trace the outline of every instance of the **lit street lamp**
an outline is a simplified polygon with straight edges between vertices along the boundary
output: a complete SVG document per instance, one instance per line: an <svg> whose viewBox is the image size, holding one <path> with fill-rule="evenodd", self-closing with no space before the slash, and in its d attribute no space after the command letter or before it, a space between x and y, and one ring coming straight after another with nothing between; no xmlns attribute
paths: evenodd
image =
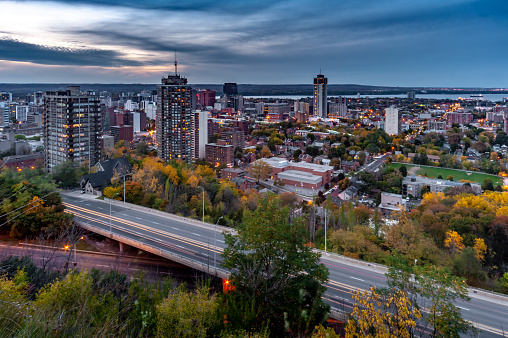
<svg viewBox="0 0 508 338"><path fill-rule="evenodd" d="M118 196L119 194L120 193L116 193L111 197L110 202L110 225L109 223L110 227L110 234L112 237L112 213L111 202L117 194Z"/></svg>
<svg viewBox="0 0 508 338"><path fill-rule="evenodd" d="M215 229L214 234L215 237L214 242L214 265L215 275L217 275L216 257L217 245L217 225L221 218L222 220L223 216L221 216L217 221L215 225Z"/></svg>

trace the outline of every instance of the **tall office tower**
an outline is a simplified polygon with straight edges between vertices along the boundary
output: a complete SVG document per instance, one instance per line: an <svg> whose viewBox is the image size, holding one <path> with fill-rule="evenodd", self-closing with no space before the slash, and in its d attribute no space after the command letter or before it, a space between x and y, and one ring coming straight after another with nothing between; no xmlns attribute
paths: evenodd
<svg viewBox="0 0 508 338"><path fill-rule="evenodd" d="M314 80L314 99L313 103L314 109L314 116L325 118L327 117L327 79L320 73Z"/></svg>
<svg viewBox="0 0 508 338"><path fill-rule="evenodd" d="M224 83L223 88L223 93L226 95L230 96L234 96L238 95L238 87L236 83Z"/></svg>
<svg viewBox="0 0 508 338"><path fill-rule="evenodd" d="M81 95L79 86L69 86L66 91L47 91L44 96L43 123L43 139L45 151L45 169L51 172L52 168L68 160L73 161L75 165L81 165L85 163L90 167L96 164L100 159L100 134L102 130L102 126L101 115L99 109L99 97L94 95Z"/></svg>
<svg viewBox="0 0 508 338"><path fill-rule="evenodd" d="M192 93L191 86L187 84L187 79L177 74L175 68L175 75L170 75L166 78L162 78L162 84L157 86L156 138L158 155L163 160L168 160L179 159L183 161L190 162L194 156L193 131L193 118L191 110L192 98Z"/></svg>
<svg viewBox="0 0 508 338"><path fill-rule="evenodd" d="M394 107L395 106L392 106L385 109L386 114L385 121L386 121L385 126L385 132L390 135L397 135L399 134L400 126L400 122L399 109Z"/></svg>
<svg viewBox="0 0 508 338"><path fill-rule="evenodd" d="M205 146L208 142L208 117L209 111L204 111L198 110L194 112L194 126L193 130L194 134L194 159L205 159Z"/></svg>

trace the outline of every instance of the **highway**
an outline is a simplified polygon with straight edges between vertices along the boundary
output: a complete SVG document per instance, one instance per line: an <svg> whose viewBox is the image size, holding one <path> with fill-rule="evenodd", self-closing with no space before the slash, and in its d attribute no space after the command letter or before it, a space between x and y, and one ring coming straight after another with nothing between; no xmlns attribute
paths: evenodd
<svg viewBox="0 0 508 338"><path fill-rule="evenodd" d="M172 253L177 258L192 260L200 270L214 274L214 255L216 259L217 275L226 277L227 271L220 267L221 254L225 245L221 226L214 234L214 225L208 224L142 208L116 201L111 204L111 219L110 215L110 203L79 194L79 192L61 193L67 211L74 214L78 222L94 226L107 236L110 231L110 221L113 238L118 235L139 243L142 249L147 248ZM330 273L325 300L336 310L351 311L351 290L364 290L374 285L380 288L386 286L385 267L349 259L333 254L327 254L322 256L322 261L328 268ZM503 330L508 330L508 298L493 299L482 294L470 292L471 302L457 304L461 309L464 317L482 330L479 337L496 337L503 336ZM214 238L215 234L217 239L216 248Z"/></svg>

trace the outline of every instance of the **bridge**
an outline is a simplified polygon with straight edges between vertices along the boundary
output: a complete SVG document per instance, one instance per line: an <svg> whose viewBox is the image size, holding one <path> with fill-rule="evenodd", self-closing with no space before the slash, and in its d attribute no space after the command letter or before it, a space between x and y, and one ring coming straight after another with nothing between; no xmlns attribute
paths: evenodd
<svg viewBox="0 0 508 338"><path fill-rule="evenodd" d="M225 246L223 232L233 231L232 229L178 216L155 210L117 201L105 201L94 199L93 196L83 195L78 192L61 193L67 212L74 214L76 220L83 228L118 241L121 247L126 244L196 269L225 279L229 278L229 271L219 266L222 260L221 255ZM385 274L386 267L376 264L348 258L344 256L322 252L321 262L330 270L329 280L325 285L327 289L324 299L331 305L333 312L350 311L352 307L351 290L363 291L374 285L379 288L387 286ZM504 336L508 323L508 297L478 289L471 288L469 294L471 302L460 302L456 304L461 309L463 316L481 330L481 337L493 337Z"/></svg>

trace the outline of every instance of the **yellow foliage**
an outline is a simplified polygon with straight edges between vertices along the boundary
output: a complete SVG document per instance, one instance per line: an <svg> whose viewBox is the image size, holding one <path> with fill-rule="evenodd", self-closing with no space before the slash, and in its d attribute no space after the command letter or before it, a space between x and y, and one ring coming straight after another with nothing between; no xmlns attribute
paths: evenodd
<svg viewBox="0 0 508 338"><path fill-rule="evenodd" d="M435 204L439 204L445 197L444 193L440 192L434 193L435 192L430 192L423 195L421 203L422 205Z"/></svg>
<svg viewBox="0 0 508 338"><path fill-rule="evenodd" d="M35 213L43 209L43 205L44 201L36 196L34 196L31 202L23 210L25 214Z"/></svg>
<svg viewBox="0 0 508 338"><path fill-rule="evenodd" d="M459 207L471 208L483 210L488 211L492 211L489 209L491 209L488 202L482 196L466 195L467 196L463 196L457 201L456 206Z"/></svg>
<svg viewBox="0 0 508 338"><path fill-rule="evenodd" d="M188 179L188 183L192 188L196 188L199 184L199 180L197 176L193 174L191 174Z"/></svg>
<svg viewBox="0 0 508 338"><path fill-rule="evenodd" d="M405 337L411 337L412 333L416 326L416 320L421 318L421 313L410 301L407 295L403 291L398 293L384 298L376 292L376 287L371 287L370 290L362 292L353 292L353 299L355 303L353 307L352 318L348 320L346 328L346 338L374 337L386 338ZM389 311L391 307L394 311ZM371 333L375 331L375 336Z"/></svg>
<svg viewBox="0 0 508 338"><path fill-rule="evenodd" d="M469 195L461 195L455 206L459 207L472 208L486 211L487 212L494 212L498 215L508 215L508 192L500 192L486 191L485 193L479 196Z"/></svg>
<svg viewBox="0 0 508 338"><path fill-rule="evenodd" d="M340 335L336 333L335 332L333 328L326 328L322 325L318 325L320 326L316 326L315 329L316 330L312 336L312 338L340 338Z"/></svg>
<svg viewBox="0 0 508 338"><path fill-rule="evenodd" d="M449 248L452 253L455 253L462 250L464 247L463 240L461 236L455 231L447 231L445 240L444 245L445 247Z"/></svg>
<svg viewBox="0 0 508 338"><path fill-rule="evenodd" d="M473 247L473 248L476 252L476 256L480 262L483 262L487 249L487 247L484 240L480 238L476 238L475 240L475 244Z"/></svg>

